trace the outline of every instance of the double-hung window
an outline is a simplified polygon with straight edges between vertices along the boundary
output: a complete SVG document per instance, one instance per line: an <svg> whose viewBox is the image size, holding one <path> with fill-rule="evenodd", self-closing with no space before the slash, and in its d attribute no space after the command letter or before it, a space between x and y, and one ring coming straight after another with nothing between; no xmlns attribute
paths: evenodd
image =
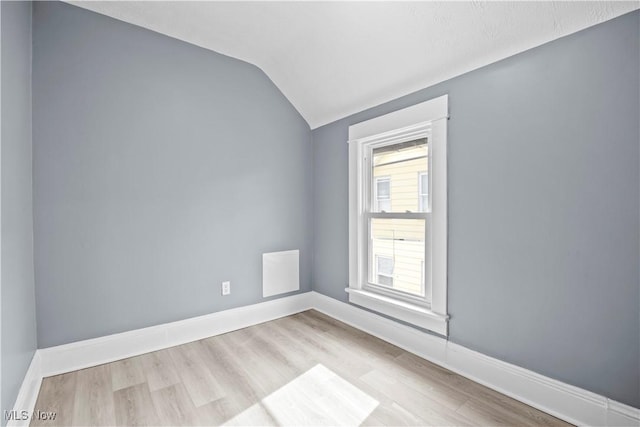
<svg viewBox="0 0 640 427"><path fill-rule="evenodd" d="M349 230L349 301L354 303L446 336L448 318L446 305L447 283L447 238L446 131L448 100L446 95L423 103L354 125L349 128Z"/></svg>

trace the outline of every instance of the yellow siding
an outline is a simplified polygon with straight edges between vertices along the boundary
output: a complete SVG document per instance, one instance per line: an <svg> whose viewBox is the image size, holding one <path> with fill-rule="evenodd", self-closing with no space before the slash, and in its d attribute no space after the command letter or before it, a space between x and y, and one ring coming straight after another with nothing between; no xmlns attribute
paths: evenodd
<svg viewBox="0 0 640 427"><path fill-rule="evenodd" d="M422 267L424 260L424 242L382 240L378 239L373 241L373 251L374 256L372 260L373 269L372 274L374 283L376 280L375 273L375 255L388 257L394 259L393 288L400 290L417 294L421 293L423 273L422 272Z"/></svg>
<svg viewBox="0 0 640 427"><path fill-rule="evenodd" d="M390 188L391 192L391 210L394 212L419 212L419 173L427 171L427 159L423 158L405 162L375 167L373 171L374 178L383 177L389 177L391 182Z"/></svg>
<svg viewBox="0 0 640 427"><path fill-rule="evenodd" d="M393 287L397 289L413 293L420 293L423 279L422 266L424 259L425 221L418 219L382 219L376 218L371 221L373 275L375 276L375 256L385 256L394 260Z"/></svg>
<svg viewBox="0 0 640 427"><path fill-rule="evenodd" d="M371 236L375 239L385 239L408 240L416 241L425 239L425 227L424 220L420 219L400 219L374 218L371 222Z"/></svg>

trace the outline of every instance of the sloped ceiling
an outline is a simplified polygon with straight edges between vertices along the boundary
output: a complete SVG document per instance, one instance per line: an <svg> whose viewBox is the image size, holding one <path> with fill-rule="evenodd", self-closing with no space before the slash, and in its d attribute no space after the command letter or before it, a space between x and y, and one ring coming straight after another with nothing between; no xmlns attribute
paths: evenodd
<svg viewBox="0 0 640 427"><path fill-rule="evenodd" d="M256 65L266 73L308 122L314 128L469 71L639 8L640 2L611 2L601 1L579 2L483 2L479 1L453 2L207 2L173 1L168 2L118 1L80 2L73 0L72 4L140 26Z"/></svg>

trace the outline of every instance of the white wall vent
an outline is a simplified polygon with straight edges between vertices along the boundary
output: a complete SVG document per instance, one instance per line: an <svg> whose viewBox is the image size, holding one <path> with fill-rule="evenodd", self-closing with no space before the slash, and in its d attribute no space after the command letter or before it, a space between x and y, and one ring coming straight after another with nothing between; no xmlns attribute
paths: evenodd
<svg viewBox="0 0 640 427"><path fill-rule="evenodd" d="M299 271L299 250L291 250L286 251L267 253L263 253L263 297L267 297L285 293L295 291L300 289Z"/></svg>

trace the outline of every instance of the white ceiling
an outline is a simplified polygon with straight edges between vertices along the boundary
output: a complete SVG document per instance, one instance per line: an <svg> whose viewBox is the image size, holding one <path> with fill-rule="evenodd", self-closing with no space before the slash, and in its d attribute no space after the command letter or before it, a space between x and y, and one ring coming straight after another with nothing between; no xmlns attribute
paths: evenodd
<svg viewBox="0 0 640 427"><path fill-rule="evenodd" d="M611 2L601 1L579 2L484 2L480 1L448 2L192 2L105 1L91 2L71 1L71 3L256 65L266 73L309 123L314 128L469 71L639 8L640 2Z"/></svg>

